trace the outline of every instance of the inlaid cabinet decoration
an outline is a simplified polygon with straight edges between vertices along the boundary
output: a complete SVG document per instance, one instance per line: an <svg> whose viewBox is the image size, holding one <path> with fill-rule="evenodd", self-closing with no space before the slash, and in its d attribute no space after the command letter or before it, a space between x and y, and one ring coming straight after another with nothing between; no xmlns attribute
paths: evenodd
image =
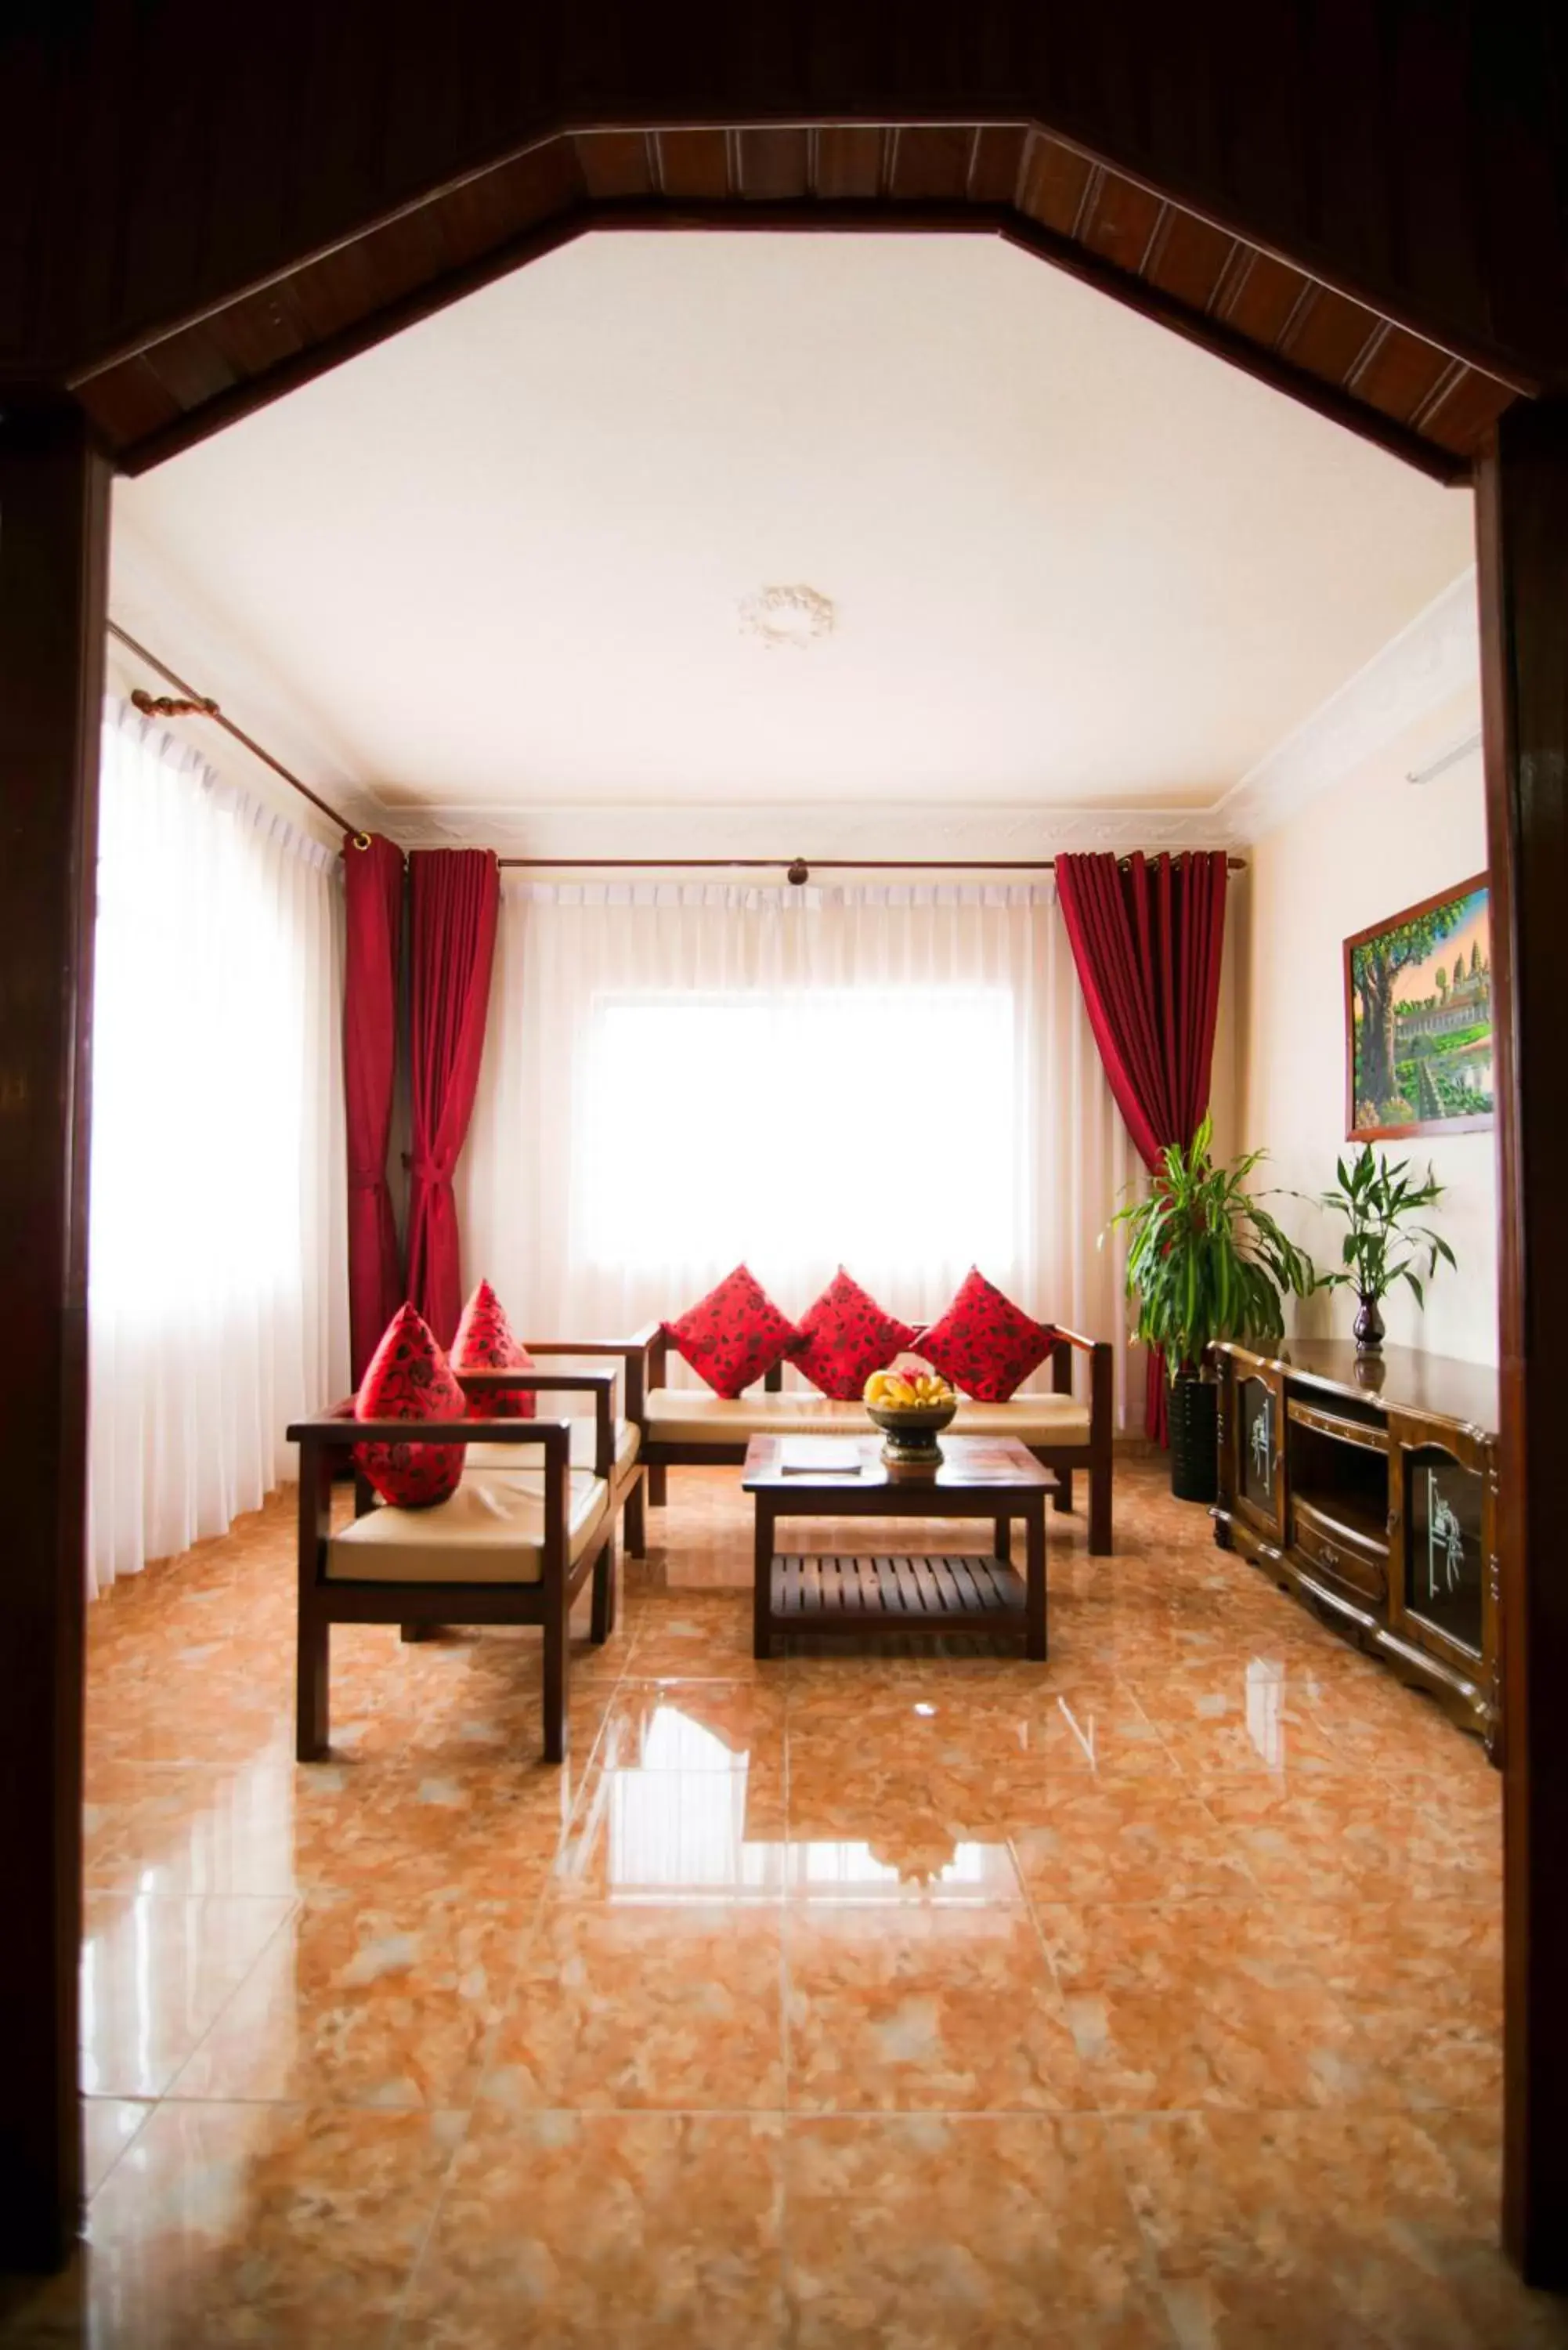
<svg viewBox="0 0 1568 2350"><path fill-rule="evenodd" d="M1238 1506L1263 1536L1275 1544L1283 1539L1282 1480L1284 1408L1282 1376L1278 1367L1238 1349L1233 1356L1234 1378L1222 1399L1225 1443L1231 1448L1231 1486Z"/></svg>
<svg viewBox="0 0 1568 2350"><path fill-rule="evenodd" d="M1488 1705L1494 1704L1492 1661L1498 1654L1491 1440L1477 1433L1412 1415L1389 1413L1395 1620L1406 1638L1474 1683L1486 1682Z"/></svg>
<svg viewBox="0 0 1568 2350"><path fill-rule="evenodd" d="M1501 1760L1501 1717L1496 1545L1495 1374L1484 1368L1398 1349L1370 1360L1337 1342L1300 1342L1276 1361L1231 1345L1216 1349L1220 1377L1220 1497L1214 1512L1217 1540L1248 1556L1336 1627L1438 1699Z"/></svg>

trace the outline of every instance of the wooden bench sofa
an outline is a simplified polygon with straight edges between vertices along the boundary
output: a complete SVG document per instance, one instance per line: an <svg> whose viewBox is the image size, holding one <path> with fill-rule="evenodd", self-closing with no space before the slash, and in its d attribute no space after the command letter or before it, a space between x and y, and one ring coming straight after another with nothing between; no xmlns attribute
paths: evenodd
<svg viewBox="0 0 1568 2350"><path fill-rule="evenodd" d="M646 1350L640 1375L640 1460L646 1473L647 1500L653 1506L664 1505L670 1466L741 1463L753 1434L870 1432L872 1424L859 1402L836 1402L812 1391L784 1391L780 1367L738 1399L722 1399L708 1389L668 1385L670 1341L653 1325L630 1343ZM1087 1477L1089 1551L1099 1556L1112 1551L1112 1461L1114 1348L1108 1341L1092 1341L1071 1331L1059 1330L1048 1361L1051 1385L1046 1392L1021 1392L1002 1404L961 1401L952 1430L960 1434L1015 1436L1056 1476L1053 1505L1061 1512L1073 1509L1075 1474L1081 1470ZM1075 1367L1081 1359L1086 1370L1086 1394L1075 1392Z"/></svg>

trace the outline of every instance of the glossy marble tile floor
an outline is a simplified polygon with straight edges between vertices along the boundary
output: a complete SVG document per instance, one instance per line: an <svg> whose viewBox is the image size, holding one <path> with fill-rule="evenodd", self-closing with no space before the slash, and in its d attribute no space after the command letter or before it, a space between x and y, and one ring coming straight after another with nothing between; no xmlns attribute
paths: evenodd
<svg viewBox="0 0 1568 2350"><path fill-rule="evenodd" d="M576 1649L571 1765L542 1765L535 1634L450 1635L418 1648L373 1627L334 1633L334 1761L300 1769L291 1761L292 1496L91 1610L83 2061L92 2200L78 2269L12 2302L1 2330L15 2342L472 2350L518 2344L721 2350L923 2345L1466 2349L1568 2343L1564 2309L1523 2293L1497 2255L1500 1792L1478 1746L1212 1543L1204 1513L1171 1503L1154 1463L1120 1472L1117 1555L1089 1561L1081 1517L1051 1520L1051 1662L922 1654L751 1659L748 1523L733 1471L677 1472L648 1565L626 1570L621 1623L607 1650Z"/></svg>

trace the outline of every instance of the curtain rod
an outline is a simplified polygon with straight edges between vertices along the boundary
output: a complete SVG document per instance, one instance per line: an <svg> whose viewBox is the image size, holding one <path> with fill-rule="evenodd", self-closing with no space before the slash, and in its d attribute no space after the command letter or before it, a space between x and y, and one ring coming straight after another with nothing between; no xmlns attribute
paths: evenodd
<svg viewBox="0 0 1568 2350"><path fill-rule="evenodd" d="M496 859L501 868L537 869L675 870L700 869L784 869L787 880L797 887L805 884L814 870L951 872L955 871L1036 872L1054 870L1055 858L1017 860L949 858L922 859L847 858L637 858L501 857ZM1228 871L1246 870L1245 859L1228 856Z"/></svg>
<svg viewBox="0 0 1568 2350"><path fill-rule="evenodd" d="M579 870L784 869L788 882L803 887L814 868L820 870L1040 872L1054 870L1057 860L824 858L630 858L500 857L500 868ZM216 701L204 696L110 618L108 631L178 691L180 702L135 690L130 696L133 705L149 715L208 717L308 801L358 846L369 847L369 837L223 713ZM1230 871L1245 870L1245 860L1231 857L1227 859Z"/></svg>
<svg viewBox="0 0 1568 2350"><path fill-rule="evenodd" d="M178 702L135 690L130 696L133 706L150 715L208 717L308 801L345 834L352 835L358 843L369 846L368 837L225 714L215 701L203 696L110 618L108 630L146 664L177 689L182 700Z"/></svg>

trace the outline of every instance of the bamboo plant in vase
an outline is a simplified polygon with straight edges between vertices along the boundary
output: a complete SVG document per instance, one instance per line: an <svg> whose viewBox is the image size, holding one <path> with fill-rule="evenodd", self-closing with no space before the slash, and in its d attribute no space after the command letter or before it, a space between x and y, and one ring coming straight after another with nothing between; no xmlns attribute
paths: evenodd
<svg viewBox="0 0 1568 2350"><path fill-rule="evenodd" d="M1231 1338L1252 1345L1283 1338L1283 1295L1307 1295L1316 1284L1316 1269L1246 1184L1266 1153L1254 1149L1228 1166L1213 1163L1211 1120L1206 1116L1188 1145L1166 1148L1146 1196L1120 1208L1111 1222L1128 1232L1126 1293L1137 1305L1133 1336L1148 1347L1162 1348L1169 1378L1173 1494L1178 1498L1211 1503L1217 1496L1217 1389L1207 1353L1213 1343Z"/></svg>
<svg viewBox="0 0 1568 2350"><path fill-rule="evenodd" d="M1440 1260L1457 1270L1455 1255L1448 1242L1427 1225L1406 1221L1441 1200L1444 1189L1428 1168L1424 1180L1410 1178L1408 1160L1391 1164L1386 1154L1376 1154L1368 1143L1348 1165L1342 1157L1336 1163L1336 1186L1321 1195L1317 1204L1345 1219L1341 1270L1319 1276L1319 1286L1354 1288L1359 1302L1353 1330L1360 1354L1374 1357L1380 1353L1385 1332L1380 1303L1397 1282L1404 1282L1424 1309L1424 1281L1417 1267L1425 1259L1425 1279L1431 1279Z"/></svg>

